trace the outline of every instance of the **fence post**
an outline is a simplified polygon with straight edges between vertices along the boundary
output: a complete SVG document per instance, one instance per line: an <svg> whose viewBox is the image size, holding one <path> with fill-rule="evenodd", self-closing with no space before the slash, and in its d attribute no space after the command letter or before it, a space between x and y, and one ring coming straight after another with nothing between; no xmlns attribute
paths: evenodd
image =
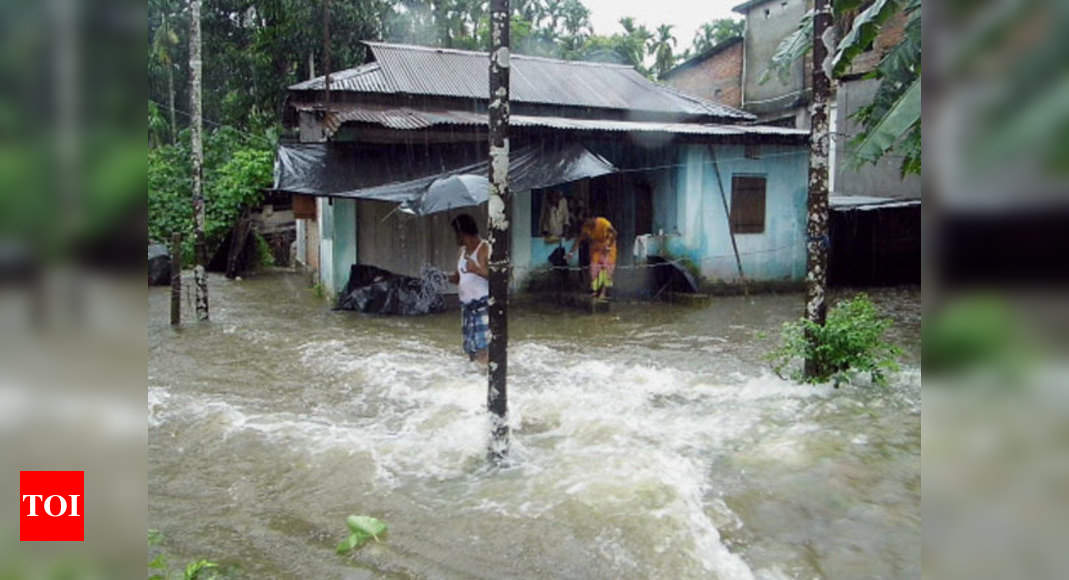
<svg viewBox="0 0 1069 580"><path fill-rule="evenodd" d="M181 233L172 233L171 247L171 325L179 325L181 321L181 275L182 253L181 249L182 239Z"/></svg>

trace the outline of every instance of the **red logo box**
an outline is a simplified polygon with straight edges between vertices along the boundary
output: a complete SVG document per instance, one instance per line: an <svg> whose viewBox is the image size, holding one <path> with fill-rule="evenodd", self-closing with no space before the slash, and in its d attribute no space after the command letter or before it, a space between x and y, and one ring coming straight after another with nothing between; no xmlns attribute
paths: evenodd
<svg viewBox="0 0 1069 580"><path fill-rule="evenodd" d="M84 471L20 471L20 541L84 541Z"/></svg>

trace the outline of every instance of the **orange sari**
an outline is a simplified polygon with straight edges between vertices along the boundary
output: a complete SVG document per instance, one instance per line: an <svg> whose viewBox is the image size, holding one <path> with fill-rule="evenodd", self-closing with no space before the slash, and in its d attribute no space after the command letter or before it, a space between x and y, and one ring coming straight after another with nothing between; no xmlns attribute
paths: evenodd
<svg viewBox="0 0 1069 580"><path fill-rule="evenodd" d="M597 293L602 292L613 285L613 278L617 257L616 231L609 220L603 217L599 217L584 226L584 233L590 238L590 252L591 286L593 292Z"/></svg>

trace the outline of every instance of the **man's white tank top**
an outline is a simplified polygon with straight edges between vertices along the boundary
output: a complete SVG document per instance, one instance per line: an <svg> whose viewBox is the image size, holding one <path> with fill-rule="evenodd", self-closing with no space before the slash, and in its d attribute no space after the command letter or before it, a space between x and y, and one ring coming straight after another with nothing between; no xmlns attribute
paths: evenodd
<svg viewBox="0 0 1069 580"><path fill-rule="evenodd" d="M468 303L481 298L488 296L488 280L474 273L468 272L468 256L466 247L462 246L460 256L458 260L457 270L459 274L458 288L459 298L462 303ZM487 241L482 239L473 254L477 256L480 249Z"/></svg>

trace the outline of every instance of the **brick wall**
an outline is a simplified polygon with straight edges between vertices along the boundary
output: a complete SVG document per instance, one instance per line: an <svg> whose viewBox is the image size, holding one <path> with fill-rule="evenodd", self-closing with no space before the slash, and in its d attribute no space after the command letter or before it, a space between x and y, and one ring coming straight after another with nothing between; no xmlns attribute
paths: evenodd
<svg viewBox="0 0 1069 580"><path fill-rule="evenodd" d="M880 32L874 40L872 49L856 56L846 76L861 75L870 72L875 69L886 54L902 41L908 18L903 12L899 12L885 23L881 28Z"/></svg>
<svg viewBox="0 0 1069 580"><path fill-rule="evenodd" d="M665 80L668 85L684 93L737 108L741 106L741 79L743 52L743 43L739 42L700 62L675 72Z"/></svg>

